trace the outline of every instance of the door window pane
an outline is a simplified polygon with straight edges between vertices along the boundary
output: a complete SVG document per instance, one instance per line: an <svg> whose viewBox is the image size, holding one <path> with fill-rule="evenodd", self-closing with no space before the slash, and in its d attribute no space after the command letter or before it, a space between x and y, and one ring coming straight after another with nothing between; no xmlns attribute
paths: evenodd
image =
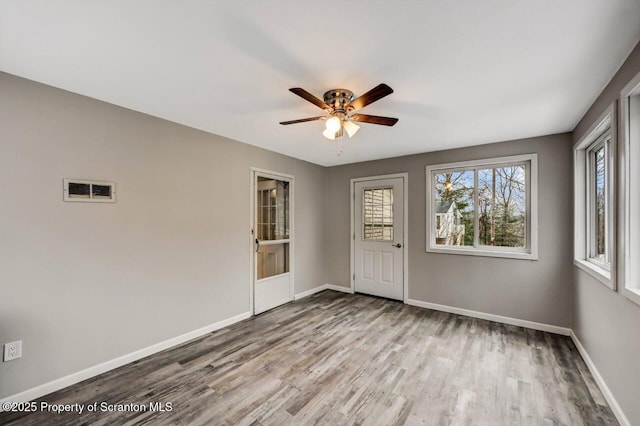
<svg viewBox="0 0 640 426"><path fill-rule="evenodd" d="M474 170L465 171L450 171L434 174L435 204L435 212L436 236L435 241L437 245L460 246L473 246L474 242L473 228L474 216Z"/></svg>
<svg viewBox="0 0 640 426"><path fill-rule="evenodd" d="M524 165L513 165L505 167L498 167L478 170L478 179L479 241L480 245L507 247L526 247L526 178Z"/></svg>
<svg viewBox="0 0 640 426"><path fill-rule="evenodd" d="M394 223L393 216L393 188L378 188L374 189L363 189L363 232L362 236L363 240L393 241L394 237L393 232Z"/></svg>
<svg viewBox="0 0 640 426"><path fill-rule="evenodd" d="M262 177L258 177L257 210L257 238L260 240L280 240L289 238L289 182L266 178Z"/></svg>
<svg viewBox="0 0 640 426"><path fill-rule="evenodd" d="M280 243L282 244L264 245L260 245L257 255L257 276L258 280L289 272L289 243Z"/></svg>

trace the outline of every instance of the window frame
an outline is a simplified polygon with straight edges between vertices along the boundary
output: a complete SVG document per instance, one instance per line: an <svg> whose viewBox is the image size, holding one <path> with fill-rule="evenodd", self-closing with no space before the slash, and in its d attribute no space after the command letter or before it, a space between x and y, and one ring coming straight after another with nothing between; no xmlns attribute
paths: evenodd
<svg viewBox="0 0 640 426"><path fill-rule="evenodd" d="M616 186L615 182L616 170L616 135L615 104L611 104L594 123L585 134L574 146L574 265L590 275L604 285L615 291L616 287L616 217ZM593 153L603 145L605 149L605 248L605 260L608 256L608 262L603 262L593 256L596 241L595 196L594 198L595 181Z"/></svg>
<svg viewBox="0 0 640 426"><path fill-rule="evenodd" d="M637 261L637 257L640 250L640 230L634 217L637 218L640 208L640 197L637 190L640 185L640 127L640 72L620 91L620 122L621 136L619 166L621 170L619 175L621 204L621 213L619 217L619 235L621 251L618 270L623 294L628 300L640 305L640 266ZM631 117L632 111L635 115L633 123ZM635 107L631 107L632 101Z"/></svg>
<svg viewBox="0 0 640 426"><path fill-rule="evenodd" d="M612 211L611 206L612 191L609 187L611 180L611 164L613 159L611 154L611 128L609 127L590 145L586 148L585 175L586 183L585 206L587 216L585 233L586 239L585 252L585 260L607 270L611 270L611 242L609 237L612 231L611 222ZM596 189L596 174L595 153L601 149L604 149L604 156L605 174L604 178L605 200L605 212L604 210L605 220L604 228L605 234L605 260L603 263L597 256L597 205L594 196Z"/></svg>
<svg viewBox="0 0 640 426"><path fill-rule="evenodd" d="M537 153L510 156L431 165L426 166L426 252L437 253L533 260L538 260L538 170ZM527 221L526 226L526 247L500 247L479 245L479 234L474 231L474 246L450 246L436 245L435 195L433 175L453 171L459 172L468 171L474 171L474 225L474 230L478 230L479 216L477 212L478 206L477 176L480 169L514 166L525 165L525 192Z"/></svg>

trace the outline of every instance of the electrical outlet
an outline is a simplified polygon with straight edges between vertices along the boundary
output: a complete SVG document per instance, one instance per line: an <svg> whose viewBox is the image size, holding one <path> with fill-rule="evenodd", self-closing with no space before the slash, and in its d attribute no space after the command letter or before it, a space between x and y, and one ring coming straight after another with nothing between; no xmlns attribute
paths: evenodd
<svg viewBox="0 0 640 426"><path fill-rule="evenodd" d="M17 341L4 344L4 362L5 362L20 358L22 357L22 341Z"/></svg>

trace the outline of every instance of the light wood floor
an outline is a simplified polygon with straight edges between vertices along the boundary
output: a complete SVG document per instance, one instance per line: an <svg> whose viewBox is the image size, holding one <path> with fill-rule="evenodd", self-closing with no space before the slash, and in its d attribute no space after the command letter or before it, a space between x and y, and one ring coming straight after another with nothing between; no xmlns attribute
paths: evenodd
<svg viewBox="0 0 640 426"><path fill-rule="evenodd" d="M94 414L31 414L20 417L13 413L0 413L0 424L105 424L127 424L332 425L353 424L388 425L399 424L456 425L596 425L617 423L587 368L570 339L562 336L409 306L385 299L326 291L207 335L202 338L117 369L42 398L49 403L87 404L104 401L110 404L148 404L152 402L172 402L171 412L117 412Z"/></svg>

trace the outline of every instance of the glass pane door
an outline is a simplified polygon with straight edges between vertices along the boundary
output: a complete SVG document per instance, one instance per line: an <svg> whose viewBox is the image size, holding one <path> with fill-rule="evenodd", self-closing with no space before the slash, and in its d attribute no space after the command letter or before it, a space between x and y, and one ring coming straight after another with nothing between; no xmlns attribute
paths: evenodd
<svg viewBox="0 0 640 426"><path fill-rule="evenodd" d="M289 207L289 182L266 177L258 176L257 181L256 208L256 233L258 242L257 259L257 280L283 274L289 272L289 245L290 233L289 218L290 214Z"/></svg>

